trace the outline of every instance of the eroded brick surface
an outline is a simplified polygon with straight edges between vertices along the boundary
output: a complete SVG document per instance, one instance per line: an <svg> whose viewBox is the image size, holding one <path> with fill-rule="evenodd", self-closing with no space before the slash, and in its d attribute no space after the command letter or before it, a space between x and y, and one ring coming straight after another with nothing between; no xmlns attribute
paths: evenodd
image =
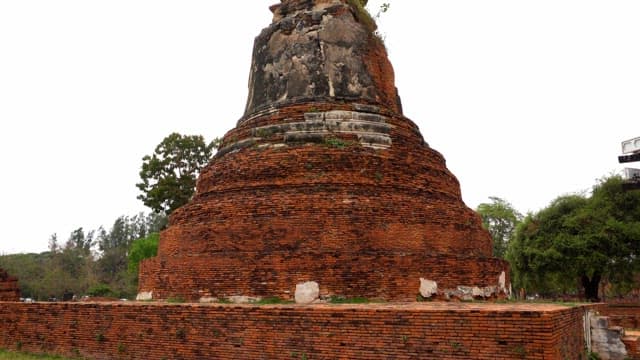
<svg viewBox="0 0 640 360"><path fill-rule="evenodd" d="M598 310L601 315L609 317L609 322L611 326L620 326L626 329L640 329L640 304L630 304L607 304L599 306Z"/></svg>
<svg viewBox="0 0 640 360"><path fill-rule="evenodd" d="M402 305L287 306L181 305L122 303L103 304L45 303L24 304L18 303L0 303L0 347L33 352L43 352L97 359L369 359L526 359L565 360L584 359L583 320L584 309L580 307L464 304L438 303Z"/></svg>
<svg viewBox="0 0 640 360"><path fill-rule="evenodd" d="M0 268L0 301L18 301L20 297L20 292L18 287L18 283L17 279L8 275L7 272Z"/></svg>

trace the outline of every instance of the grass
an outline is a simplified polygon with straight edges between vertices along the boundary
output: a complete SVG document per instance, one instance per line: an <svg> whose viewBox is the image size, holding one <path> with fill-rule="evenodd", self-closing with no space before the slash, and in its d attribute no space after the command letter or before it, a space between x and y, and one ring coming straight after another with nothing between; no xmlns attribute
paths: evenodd
<svg viewBox="0 0 640 360"><path fill-rule="evenodd" d="M345 140L338 138L329 138L325 139L325 144L328 146L343 149L347 147L353 146L357 144L357 143L353 141Z"/></svg>
<svg viewBox="0 0 640 360"><path fill-rule="evenodd" d="M28 354L26 353L12 352L0 349L0 360L70 360L69 358L59 357L61 356L42 355Z"/></svg>
<svg viewBox="0 0 640 360"><path fill-rule="evenodd" d="M361 297L354 297L350 298L340 297L332 297L329 299L329 303L334 304L366 304L371 302L369 299Z"/></svg>
<svg viewBox="0 0 640 360"><path fill-rule="evenodd" d="M169 303L184 303L187 301L184 298L180 297L171 297L166 300L168 304Z"/></svg>
<svg viewBox="0 0 640 360"><path fill-rule="evenodd" d="M292 301L281 299L277 297L268 297L252 303L252 304L259 305L283 304L290 304L295 303Z"/></svg>

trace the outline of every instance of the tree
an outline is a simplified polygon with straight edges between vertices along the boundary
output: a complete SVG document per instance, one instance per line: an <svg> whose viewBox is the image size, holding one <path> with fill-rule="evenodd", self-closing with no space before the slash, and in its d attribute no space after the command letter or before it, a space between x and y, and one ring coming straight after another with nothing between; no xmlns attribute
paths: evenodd
<svg viewBox="0 0 640 360"><path fill-rule="evenodd" d="M172 133L163 140L156 148L153 154L144 157L140 175L142 182L135 185L143 192L138 197L147 206L159 213L169 214L189 201L195 190L196 180L200 171L209 161L219 141L217 138L207 145L202 136L187 136L176 133Z"/></svg>
<svg viewBox="0 0 640 360"><path fill-rule="evenodd" d="M147 215L141 213L131 217L127 216L121 216L116 219L108 232L101 227L98 231L98 242L101 253L96 262L96 280L103 285L109 286L113 293L119 297L126 297L135 294L135 286L137 277L137 273L134 274L128 271L129 259L133 244L139 239L144 238L152 232L157 232L163 227L166 222L166 217L154 213Z"/></svg>
<svg viewBox="0 0 640 360"><path fill-rule="evenodd" d="M130 273L138 275L139 263L144 259L156 256L159 242L159 233L150 233L147 237L139 239L133 242L129 253L128 264L128 268Z"/></svg>
<svg viewBox="0 0 640 360"><path fill-rule="evenodd" d="M515 237L507 256L511 263L515 281L537 290L566 290L578 283L587 299L594 301L599 299L599 287L604 278L611 282L630 281L638 271L640 264L640 192L625 192L622 187L622 179L617 176L602 179L594 186L591 197L573 195L559 197L546 208L534 215L529 215L517 229Z"/></svg>
<svg viewBox="0 0 640 360"><path fill-rule="evenodd" d="M58 252L60 248L58 241L56 232L50 236L48 244L48 247L51 252L54 253Z"/></svg>
<svg viewBox="0 0 640 360"><path fill-rule="evenodd" d="M491 234L493 241L493 254L497 257L504 258L507 247L509 242L512 238L517 225L522 221L523 217L509 202L497 197L490 197L491 203L483 203L478 206L477 211L482 219L483 225Z"/></svg>
<svg viewBox="0 0 640 360"><path fill-rule="evenodd" d="M65 245L65 249L76 249L81 252L86 254L90 253L91 249L95 244L93 239L94 231L90 231L86 235L82 227L81 227L71 232L70 236Z"/></svg>
<svg viewBox="0 0 640 360"><path fill-rule="evenodd" d="M55 233L49 237L49 251L38 254L23 254L0 256L0 267L18 278L22 296L43 300L54 297L62 300L64 293L68 291L80 296L87 293L99 294L106 288L110 290L109 295L122 298L135 295L137 274L128 270L130 253L137 239L155 237L155 248L157 248L157 232L164 228L167 220L165 216L155 213L147 214L142 213L132 216L119 216L108 230L101 226L98 230L86 232L82 227L72 231L66 241L60 241ZM140 258L154 256L155 252L145 251Z"/></svg>

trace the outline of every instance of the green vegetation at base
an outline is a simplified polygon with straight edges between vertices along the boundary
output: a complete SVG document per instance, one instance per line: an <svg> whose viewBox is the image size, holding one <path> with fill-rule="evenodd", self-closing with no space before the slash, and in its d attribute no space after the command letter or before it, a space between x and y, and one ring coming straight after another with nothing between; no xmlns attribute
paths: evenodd
<svg viewBox="0 0 640 360"><path fill-rule="evenodd" d="M366 298L362 297L351 297L351 298L336 296L338 297L332 297L329 299L329 303L334 304L365 304L373 302Z"/></svg>
<svg viewBox="0 0 640 360"><path fill-rule="evenodd" d="M43 354L39 355L17 352L13 352L0 349L0 360L71 360L68 358L61 357L59 356L55 356Z"/></svg>
<svg viewBox="0 0 640 360"><path fill-rule="evenodd" d="M336 148L340 149L344 149L344 148L358 145L358 143L354 141L349 140L345 140L338 138L328 138L326 139L325 140L325 145Z"/></svg>
<svg viewBox="0 0 640 360"><path fill-rule="evenodd" d="M259 305L264 305L283 304L291 304L295 302L289 300L285 300L277 297L269 297L257 301L252 303L252 304Z"/></svg>
<svg viewBox="0 0 640 360"><path fill-rule="evenodd" d="M185 299L179 296L177 297L171 297L166 300L167 303L185 303L186 301Z"/></svg>

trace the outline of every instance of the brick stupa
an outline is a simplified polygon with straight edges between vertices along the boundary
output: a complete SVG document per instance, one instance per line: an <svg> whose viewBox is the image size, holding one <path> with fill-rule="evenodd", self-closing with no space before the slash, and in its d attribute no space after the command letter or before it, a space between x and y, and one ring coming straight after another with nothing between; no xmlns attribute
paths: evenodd
<svg viewBox="0 0 640 360"><path fill-rule="evenodd" d="M462 202L459 183L446 167L444 157L425 142L416 125L404 116L384 44L374 35L374 22L353 0L285 0L271 7L274 22L256 37L245 113L234 128L225 135L220 150L199 176L196 193L190 203L174 212L161 238L157 256L141 263L139 289L141 298L165 299L175 297L193 301L236 296L292 298L297 283L312 281L319 283L321 296L363 297L390 300L415 300L422 284L433 297L504 297L509 291L508 264L493 257L491 239L477 215Z"/></svg>
<svg viewBox="0 0 640 360"><path fill-rule="evenodd" d="M17 279L14 277L9 276L7 272L0 268L0 301L19 301L20 297L20 292Z"/></svg>

